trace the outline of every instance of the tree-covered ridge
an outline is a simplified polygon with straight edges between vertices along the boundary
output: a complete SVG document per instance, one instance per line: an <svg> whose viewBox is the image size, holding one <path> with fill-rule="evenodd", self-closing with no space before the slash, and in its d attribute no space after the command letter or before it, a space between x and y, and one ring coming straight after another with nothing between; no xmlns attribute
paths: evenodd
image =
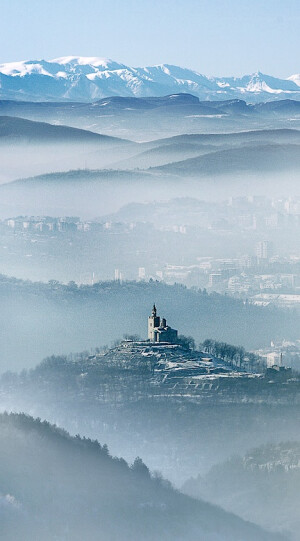
<svg viewBox="0 0 300 541"><path fill-rule="evenodd" d="M234 541L258 539L262 541L283 540L284 536L268 534L259 528L204 502L198 502L179 493L157 475L151 476L147 467L138 458L131 467L123 460L110 457L106 447L89 439L69 436L66 432L38 419L34 420L26 415L2 414L0 418L1 435L0 440L0 499L2 538L7 541L40 539L46 541L61 538L74 541L85 539L104 541L108 539L124 541L145 539L149 540L159 539L163 540L204 538L209 541L226 540Z"/></svg>
<svg viewBox="0 0 300 541"><path fill-rule="evenodd" d="M245 519L254 521L265 527L288 531L291 539L295 541L299 539L299 511L298 507L300 486L300 441L285 441L276 443L268 443L247 451L244 456L235 456L224 462L213 466L207 474L187 481L184 486L185 493L221 504L228 510L234 510Z"/></svg>

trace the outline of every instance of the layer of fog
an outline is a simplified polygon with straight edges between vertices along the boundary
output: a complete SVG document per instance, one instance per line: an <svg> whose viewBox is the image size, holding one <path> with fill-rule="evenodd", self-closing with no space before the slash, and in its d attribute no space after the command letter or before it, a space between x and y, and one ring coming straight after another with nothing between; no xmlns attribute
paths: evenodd
<svg viewBox="0 0 300 541"><path fill-rule="evenodd" d="M207 401L199 395L197 400L186 393L172 397L165 394L159 399L142 392L139 382L129 387L124 372L117 375L119 385L124 380L123 394L114 390L115 376L104 375L104 382L77 383L70 367L69 378L59 366L51 372L40 369L30 384L31 375L21 374L21 384L8 375L1 382L0 411L24 411L36 417L44 418L68 430L72 435L80 434L108 444L112 454L123 457L131 463L139 455L153 471L159 471L179 488L188 478L206 475L212 466L228 459L237 454L244 454L251 448L266 444L297 440L299 432L299 404L291 401L289 406L287 397L283 398L283 391L276 404L276 398L269 395L269 401L265 395L254 398L249 380L249 395L245 389L240 396L235 392L235 402L229 392L221 397L216 393L215 401L207 395ZM104 403L102 394L104 385L111 386ZM95 384L99 388L95 394Z"/></svg>
<svg viewBox="0 0 300 541"><path fill-rule="evenodd" d="M270 197L285 197L300 195L300 186L298 172L293 172L278 174L239 174L227 176L214 176L196 179L172 177L162 175L154 176L141 173L124 173L124 178L120 179L118 174L111 172L107 174L112 178L103 178L103 173L99 173L99 180L90 182L88 178L89 172L79 171L73 175L81 178L72 180L62 173L56 181L37 178L34 182L23 184L19 183L3 186L1 191L0 212L0 219L18 216L18 215L78 216L84 219L90 219L119 210L123 205L133 202L146 202L158 200L166 200L177 197L194 197L205 201L221 201L230 197L242 196L263 195Z"/></svg>
<svg viewBox="0 0 300 541"><path fill-rule="evenodd" d="M123 148L121 144L116 146L107 144L94 144L82 142L68 144L63 142L38 144L29 142L26 144L22 143L12 144L0 144L0 160L1 164L0 179L0 185L21 178L25 178L53 172L67 171L71 169L97 169L110 168L118 160L127 158L137 152L134 144L131 151L126 144Z"/></svg>
<svg viewBox="0 0 300 541"><path fill-rule="evenodd" d="M171 107L169 111L164 107L159 107L155 110L145 111L127 109L119 109L117 104L113 111L91 104L90 108L76 107L62 113L62 107L51 104L41 104L41 108L36 104L17 103L17 108L12 101L10 107L2 109L2 113L34 121L47 122L57 125L66 125L110 136L128 139L139 142L151 141L159 138L173 136L184 133L223 133L262 129L281 129L289 128L300 129L300 120L297 111L287 113L264 114L259 112L253 115L246 115L237 110L228 111L229 114L204 115L196 114L194 110Z"/></svg>

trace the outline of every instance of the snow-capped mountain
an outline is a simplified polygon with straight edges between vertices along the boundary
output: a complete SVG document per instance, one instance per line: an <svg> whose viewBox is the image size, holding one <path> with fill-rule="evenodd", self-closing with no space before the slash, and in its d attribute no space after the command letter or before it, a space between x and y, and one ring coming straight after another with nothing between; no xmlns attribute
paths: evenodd
<svg viewBox="0 0 300 541"><path fill-rule="evenodd" d="M67 100L80 101L92 101L111 96L133 96L138 97L161 96L174 93L189 93L198 97L202 100L216 100L241 98L251 103L285 98L300 99L300 75L293 75L285 80L258 73L241 77L208 77L189 69L164 64L150 67L138 68L130 67L105 58L68 56L48 61L42 60L24 61L0 64L0 99L13 99L39 101Z"/></svg>

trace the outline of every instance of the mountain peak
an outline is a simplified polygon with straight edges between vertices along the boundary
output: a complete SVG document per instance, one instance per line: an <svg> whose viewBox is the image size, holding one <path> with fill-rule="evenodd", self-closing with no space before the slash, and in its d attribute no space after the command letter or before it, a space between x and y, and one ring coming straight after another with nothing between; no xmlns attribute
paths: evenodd
<svg viewBox="0 0 300 541"><path fill-rule="evenodd" d="M100 69L116 69L121 67L123 68L127 67L125 65L117 63L109 58L101 57L95 57L73 56L65 56L61 57L48 61L51 63L57 64L65 66L69 64L76 66L91 66Z"/></svg>

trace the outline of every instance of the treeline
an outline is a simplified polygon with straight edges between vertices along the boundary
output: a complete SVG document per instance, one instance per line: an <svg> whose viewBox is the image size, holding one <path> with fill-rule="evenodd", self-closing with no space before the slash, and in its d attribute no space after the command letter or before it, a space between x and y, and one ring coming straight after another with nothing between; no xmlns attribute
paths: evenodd
<svg viewBox="0 0 300 541"><path fill-rule="evenodd" d="M78 435L72 436L64 429L39 418L33 418L25 413L15 413L3 412L0 416L0 428L7 430L8 428L17 429L29 432L53 443L59 448L68 452L75 451L81 455L87 453L90 458L93 454L97 460L107 460L108 466L117 466L121 468L125 471L132 471L139 475L150 477L163 486L171 486L169 482L161 477L158 472L151 473L140 457L136 457L131 466L122 458L112 456L109 451L107 444L101 445L98 440Z"/></svg>
<svg viewBox="0 0 300 541"><path fill-rule="evenodd" d="M263 371L266 367L265 361L259 356L251 352L247 352L243 346L234 346L234 345L212 339L205 339L200 345L201 350L208 353L213 356L221 359L233 367L236 367L253 370L259 370Z"/></svg>

